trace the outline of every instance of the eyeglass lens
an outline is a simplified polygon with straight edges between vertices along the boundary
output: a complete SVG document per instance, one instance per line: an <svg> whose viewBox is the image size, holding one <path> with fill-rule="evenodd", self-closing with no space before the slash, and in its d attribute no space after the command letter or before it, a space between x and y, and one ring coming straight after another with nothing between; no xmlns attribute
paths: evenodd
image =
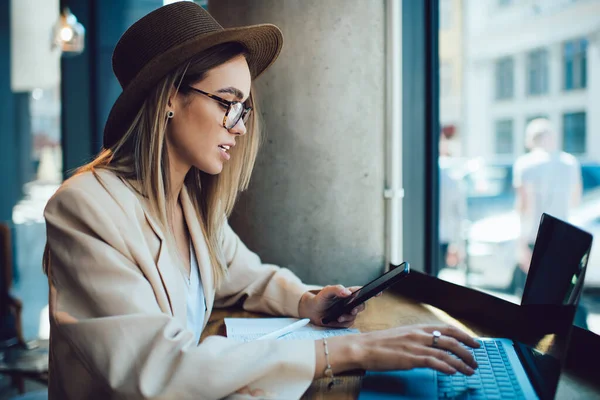
<svg viewBox="0 0 600 400"><path fill-rule="evenodd" d="M229 112L227 118L225 129L231 129L237 124L244 113L244 105L241 103L233 103L230 107ZM244 118L244 123L247 120L249 113L245 113Z"/></svg>

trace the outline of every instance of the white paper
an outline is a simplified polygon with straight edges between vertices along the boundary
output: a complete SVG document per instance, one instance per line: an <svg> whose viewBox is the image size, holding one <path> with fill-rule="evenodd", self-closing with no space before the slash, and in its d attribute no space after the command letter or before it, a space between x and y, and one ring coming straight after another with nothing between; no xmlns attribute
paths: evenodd
<svg viewBox="0 0 600 400"><path fill-rule="evenodd" d="M262 336L298 321L296 318L225 318L227 337L244 342L252 341ZM309 324L279 338L278 340L314 340L336 336L360 333L358 329L334 328L321 327Z"/></svg>

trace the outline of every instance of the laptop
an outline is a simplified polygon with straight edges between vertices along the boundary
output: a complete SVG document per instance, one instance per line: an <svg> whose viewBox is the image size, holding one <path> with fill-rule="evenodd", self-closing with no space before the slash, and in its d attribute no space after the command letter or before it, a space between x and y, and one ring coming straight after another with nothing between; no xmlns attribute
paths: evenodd
<svg viewBox="0 0 600 400"><path fill-rule="evenodd" d="M576 310L581 293L593 237L585 231L547 214L543 213L533 251L531 263L522 298L515 320L519 323L518 341L505 338L477 338L482 347L470 350L480 366L474 375L469 377L462 374L448 375L429 369L421 368L408 371L366 372L358 400L410 399L554 399L562 368L566 359L568 343Z"/></svg>

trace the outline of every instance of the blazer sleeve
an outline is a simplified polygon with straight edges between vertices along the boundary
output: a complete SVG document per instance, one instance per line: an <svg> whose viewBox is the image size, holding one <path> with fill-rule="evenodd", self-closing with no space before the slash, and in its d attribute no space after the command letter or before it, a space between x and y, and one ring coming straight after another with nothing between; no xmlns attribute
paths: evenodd
<svg viewBox="0 0 600 400"><path fill-rule="evenodd" d="M301 297L305 292L318 287L303 284L298 277L288 269L269 264L263 264L258 256L248 249L231 227L225 221L222 237L222 246L227 264L229 276L217 291L215 298L215 307L227 307L241 301L243 308L249 311L262 312L274 315L281 315L298 317L298 306Z"/></svg>
<svg viewBox="0 0 600 400"><path fill-rule="evenodd" d="M128 251L124 224L117 224L115 219L117 204L107 205L108 196L101 198L76 187L67 187L61 189L49 202L45 211L49 265L48 275L51 288L50 308L52 333L60 336L90 373L121 397L132 399L215 399L224 397L245 386L262 389L278 397L299 398L309 386L314 375L315 359L314 341L261 341L242 343L219 336L208 337L198 346L194 345L193 334L174 317L161 311L152 288ZM123 221L131 221L123 211Z"/></svg>

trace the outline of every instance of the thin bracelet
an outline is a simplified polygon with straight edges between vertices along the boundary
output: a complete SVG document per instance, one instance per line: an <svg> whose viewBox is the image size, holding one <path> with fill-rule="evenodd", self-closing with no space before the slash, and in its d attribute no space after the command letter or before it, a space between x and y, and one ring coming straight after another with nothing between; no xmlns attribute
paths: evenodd
<svg viewBox="0 0 600 400"><path fill-rule="evenodd" d="M330 378L330 382L327 386L328 390L331 390L335 382L334 380L334 376L330 363L329 356L329 352L326 338L323 338L323 342L325 354L326 362L326 367L324 372L324 376Z"/></svg>

